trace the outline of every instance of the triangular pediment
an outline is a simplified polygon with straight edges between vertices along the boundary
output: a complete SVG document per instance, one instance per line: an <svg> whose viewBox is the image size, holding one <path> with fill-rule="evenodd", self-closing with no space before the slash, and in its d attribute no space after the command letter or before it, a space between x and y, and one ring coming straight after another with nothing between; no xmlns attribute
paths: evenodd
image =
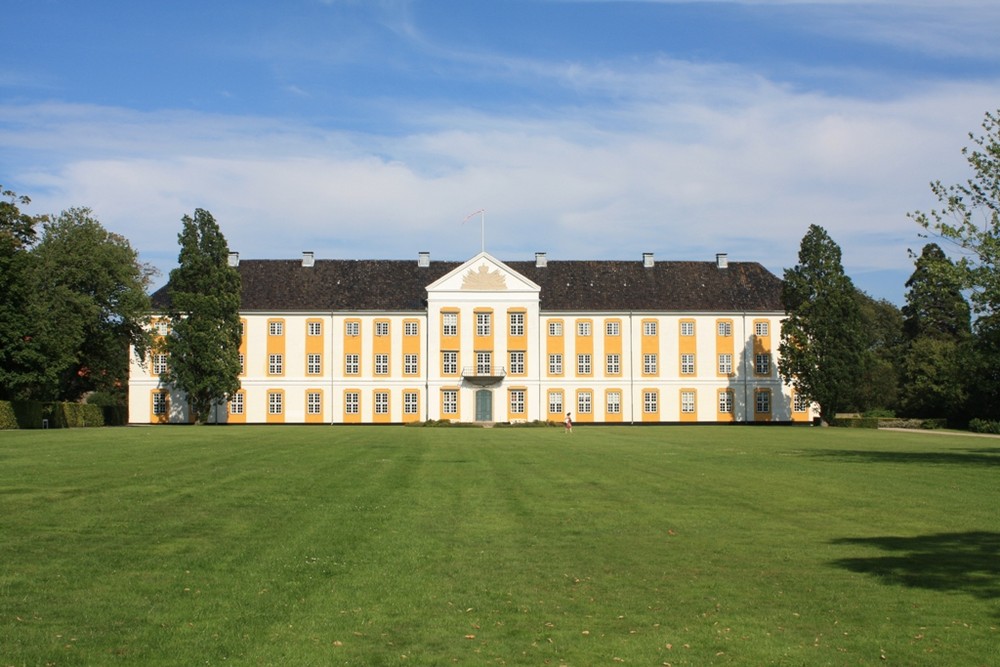
<svg viewBox="0 0 1000 667"><path fill-rule="evenodd" d="M540 286L487 253L482 252L429 285L427 289L428 293L455 292L540 292Z"/></svg>

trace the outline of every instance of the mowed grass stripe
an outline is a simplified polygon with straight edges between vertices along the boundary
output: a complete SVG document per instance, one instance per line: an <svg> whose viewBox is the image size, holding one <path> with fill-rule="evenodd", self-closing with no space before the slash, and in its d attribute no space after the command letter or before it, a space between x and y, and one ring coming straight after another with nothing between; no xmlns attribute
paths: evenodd
<svg viewBox="0 0 1000 667"><path fill-rule="evenodd" d="M1000 533L996 471L1000 453L993 440L825 429L693 427L541 429L179 427L0 433L0 665L54 664L621 664L928 664L990 664L997 641Z"/></svg>

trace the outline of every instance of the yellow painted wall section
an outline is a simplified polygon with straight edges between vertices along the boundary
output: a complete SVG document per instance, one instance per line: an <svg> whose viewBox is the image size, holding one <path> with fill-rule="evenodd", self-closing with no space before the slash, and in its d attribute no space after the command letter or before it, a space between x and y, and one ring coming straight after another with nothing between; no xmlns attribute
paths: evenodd
<svg viewBox="0 0 1000 667"><path fill-rule="evenodd" d="M735 391L728 389L721 389L716 391L716 413L717 411L716 421L725 423L735 421ZM721 396L726 393L730 394L730 399L729 403L731 407L730 412L723 412L719 410L721 402Z"/></svg>
<svg viewBox="0 0 1000 667"><path fill-rule="evenodd" d="M680 373L681 359L681 355L689 354L695 355L695 374L697 374L699 365L699 360L697 354L697 335L696 322L692 319L681 319L678 327L684 327L687 323L694 335L678 335L678 355L677 359L678 369L678 373Z"/></svg>
<svg viewBox="0 0 1000 667"><path fill-rule="evenodd" d="M643 359L639 358L639 365L642 375L648 377L658 376L662 370L663 360L660 355L660 323L654 319L643 319L640 324L641 342L641 353L643 358L649 354L653 354L657 355L656 373L646 373L644 366ZM655 335L646 335L647 329L651 323L655 328Z"/></svg>
<svg viewBox="0 0 1000 667"><path fill-rule="evenodd" d="M358 318L350 318L345 320L344 325L342 348L343 352L340 359L341 373L346 374L346 355L351 354L358 355L359 363L359 370L364 367L362 338L360 334L361 328L361 320ZM352 326L356 329L358 335L352 335L348 333ZM351 420L351 423L359 421L359 417L358 419Z"/></svg>
<svg viewBox="0 0 1000 667"><path fill-rule="evenodd" d="M603 398L603 407L601 408L605 415L605 421L610 422L623 422L623 413L624 407L623 403L625 395L621 388L611 388L606 390L605 390ZM608 395L613 392L616 392L619 397L619 409L617 413L607 413L608 399Z"/></svg>
<svg viewBox="0 0 1000 667"><path fill-rule="evenodd" d="M404 403L403 414L403 423L410 423L422 421L421 412L422 406L421 393L419 389L413 388L408 388L403 390ZM407 394L416 394L417 413L407 413L405 410L405 398Z"/></svg>
<svg viewBox="0 0 1000 667"><path fill-rule="evenodd" d="M526 387L518 386L513 386L508 388L507 401L507 421L525 420L527 416L528 395L528 391ZM522 392L523 400L522 405L524 409L520 412L514 412L512 409L512 393L516 391Z"/></svg>
<svg viewBox="0 0 1000 667"><path fill-rule="evenodd" d="M734 377L737 366L739 362L736 358L735 353L735 339L732 319L719 319L716 323L716 374L720 377ZM732 361L731 372L727 374L719 372L718 356L724 354L730 354ZM725 326L728 326L729 335L722 335L719 330Z"/></svg>
<svg viewBox="0 0 1000 667"><path fill-rule="evenodd" d="M305 422L315 424L325 422L324 415L324 408L325 404L324 397L324 391L320 388L310 388L305 391L304 400ZM319 394L319 399L320 413L309 414L309 394Z"/></svg>
<svg viewBox="0 0 1000 667"><path fill-rule="evenodd" d="M455 308L445 308L440 311L441 317L441 330L439 331L440 341L439 349L442 351L453 351L457 353L457 370L456 374L461 372L463 360L461 352L461 330L462 324L459 310ZM455 335L445 335L444 326L445 314L454 314L457 322ZM439 359L439 364L443 361ZM449 376L454 375L449 372Z"/></svg>
<svg viewBox="0 0 1000 667"><path fill-rule="evenodd" d="M768 389L758 389L754 391L754 403L751 407L754 411L754 421L759 422L770 422L772 419L772 415L774 407L773 402L774 398L771 391ZM757 412L757 394L767 393L771 399L767 402L770 408L769 412Z"/></svg>
<svg viewBox="0 0 1000 667"><path fill-rule="evenodd" d="M604 346L605 359L599 360L595 360L595 364L598 363L602 365L602 373L607 375L607 355L612 354L617 354L619 359L619 372L615 374L611 374L612 377L618 377L622 375L622 369L625 363L622 357L623 344L622 341L622 324L620 319L615 318L604 321ZM616 323L618 332L618 335L609 335L607 332L609 323Z"/></svg>
<svg viewBox="0 0 1000 667"><path fill-rule="evenodd" d="M392 394L388 388L376 388L371 392L370 397L372 408L372 417L373 423L390 423L392 415ZM386 394L388 402L388 410L384 413L380 414L376 413L376 394Z"/></svg>
<svg viewBox="0 0 1000 667"><path fill-rule="evenodd" d="M246 318L241 318L241 339L238 353L242 355L243 363L243 367L240 376L244 378L247 374L246 371L248 362L247 353L248 339L247 330L248 326ZM244 412L244 422L245 420L245 410Z"/></svg>
<svg viewBox="0 0 1000 667"><path fill-rule="evenodd" d="M806 405L806 410L800 411L794 411L796 393L793 388L791 395L792 415L792 422L811 422L811 413L808 407L808 402Z"/></svg>
<svg viewBox="0 0 1000 667"><path fill-rule="evenodd" d="M306 320L305 341L305 352L306 356L303 360L303 366L308 374L308 355L313 354L319 354L322 362L321 367L321 375L325 375L327 366L326 359L324 359L324 341L325 337L323 334L324 323L322 319L314 318L310 318ZM317 324L319 328L319 335L310 335L310 331Z"/></svg>
<svg viewBox="0 0 1000 667"><path fill-rule="evenodd" d="M168 390L154 390L150 392L149 405L150 423L155 424L164 424L169 423L169 419L171 404L170 396ZM154 395L164 395L164 412L158 415L154 414L153 407L154 399Z"/></svg>
<svg viewBox="0 0 1000 667"><path fill-rule="evenodd" d="M267 373L270 375L282 376L286 374L288 361L286 354L286 336L287 332L285 320L278 318L267 320L267 357L265 360L265 371L270 371L269 362L271 355L279 354L282 355L282 372L278 374ZM282 335L271 335L271 329L272 323L281 322Z"/></svg>
<svg viewBox="0 0 1000 667"><path fill-rule="evenodd" d="M492 308L474 308L473 329L474 338L473 349L476 351L491 352L494 348L494 340L495 330L498 325ZM490 323L488 335L480 335L478 324L478 319L481 314L488 314L490 317Z"/></svg>
<svg viewBox="0 0 1000 667"><path fill-rule="evenodd" d="M565 348L564 335L558 335L552 335L552 325L557 323L564 334L564 321L561 319L550 319L546 321L546 358L544 359L545 369L544 375L552 377L565 375L567 361L565 358ZM549 356L554 354L560 354L563 358L563 373L557 374L551 374L549 364Z"/></svg>
<svg viewBox="0 0 1000 667"><path fill-rule="evenodd" d="M659 390L654 388L645 388L641 390L640 398L641 402L642 418L643 422L655 422L660 421L660 412L662 408L661 403L661 398ZM646 412L646 394L653 393L656 398L656 410L653 412Z"/></svg>
<svg viewBox="0 0 1000 667"><path fill-rule="evenodd" d="M343 418L344 423L351 424L361 423L362 419L361 410L361 404L363 397L360 388L348 388L344 390L342 398L344 415ZM358 412L354 413L347 413L347 398L349 394L355 394L358 398Z"/></svg>
<svg viewBox="0 0 1000 667"><path fill-rule="evenodd" d="M403 329L402 350L404 354L420 354L422 348L421 344L422 336L420 321L415 319L406 319L403 324ZM411 329L416 328L416 335L406 335L407 328Z"/></svg>
<svg viewBox="0 0 1000 667"><path fill-rule="evenodd" d="M389 374L396 372L396 366L391 358L392 344L392 331L391 322L387 319L376 319L373 324L374 327L373 332L372 357L371 361L374 372L375 355L383 354L387 356L389 360ZM381 322L386 328L388 333L385 335L374 335ZM382 421L377 419L383 415L374 415L377 421Z"/></svg>
<svg viewBox="0 0 1000 667"><path fill-rule="evenodd" d="M529 364L527 357L528 353L528 318L526 309L520 308L512 308L507 310L507 343L506 348L508 352L513 351L523 352L525 356L524 363L525 373L517 374L522 376L526 374ZM522 335L512 335L511 319L514 314L520 315L521 321L523 322ZM494 361L499 365L500 361ZM508 374L511 370L508 366Z"/></svg>
<svg viewBox="0 0 1000 667"><path fill-rule="evenodd" d="M771 328L769 320L753 320L753 346L755 358L759 354L771 354L771 339L770 332ZM761 324L766 325L767 335L758 335L757 330ZM773 357L770 368L773 373Z"/></svg>
<svg viewBox="0 0 1000 667"><path fill-rule="evenodd" d="M267 390L265 397L266 402L265 409L267 423L284 423L287 410L286 392L282 389L271 388ZM280 414L271 414L270 407L271 394L281 394L281 400L282 410Z"/></svg>
<svg viewBox="0 0 1000 667"><path fill-rule="evenodd" d="M590 388L582 388L576 390L575 400L572 407L567 407L567 411L573 412L573 417L575 422L590 423L594 421L595 402L595 392ZM580 398L581 394L590 394L591 405L590 405L590 413L580 412Z"/></svg>
<svg viewBox="0 0 1000 667"><path fill-rule="evenodd" d="M246 399L246 392L241 389L237 391L237 395L242 396L243 404L243 412L239 414L234 414L231 410L231 402L227 402L227 423L236 424L242 424L246 423L247 406Z"/></svg>
<svg viewBox="0 0 1000 667"><path fill-rule="evenodd" d="M691 387L680 388L678 406L680 421L683 422L697 422L698 408L697 402L698 400L697 390ZM683 402L685 393L689 393L694 395L694 411L687 413L683 411Z"/></svg>
<svg viewBox="0 0 1000 667"><path fill-rule="evenodd" d="M566 404L567 398L565 392L561 389L550 388L547 392L545 397L546 403L545 407L547 415L547 420L561 423L565 418L565 413L573 410ZM558 394L562 396L562 409L559 411L551 411L552 404L551 395Z"/></svg>
<svg viewBox="0 0 1000 667"><path fill-rule="evenodd" d="M574 326L575 332L575 350L577 357L582 354L589 354L591 358L591 372L588 374L583 374L582 377L592 377L594 374L594 365L595 361L593 357L594 345L593 319L577 319ZM574 375L580 376L578 358L572 360L574 367ZM590 335L581 335L581 325L590 330Z"/></svg>

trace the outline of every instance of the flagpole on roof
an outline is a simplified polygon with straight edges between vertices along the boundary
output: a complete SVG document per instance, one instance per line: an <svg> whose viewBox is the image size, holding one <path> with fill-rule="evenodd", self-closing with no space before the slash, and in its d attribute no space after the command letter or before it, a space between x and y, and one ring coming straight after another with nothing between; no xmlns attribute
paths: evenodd
<svg viewBox="0 0 1000 667"><path fill-rule="evenodd" d="M462 222L462 224L477 215L481 216L481 251L485 253L485 217L486 209L480 209L465 217Z"/></svg>

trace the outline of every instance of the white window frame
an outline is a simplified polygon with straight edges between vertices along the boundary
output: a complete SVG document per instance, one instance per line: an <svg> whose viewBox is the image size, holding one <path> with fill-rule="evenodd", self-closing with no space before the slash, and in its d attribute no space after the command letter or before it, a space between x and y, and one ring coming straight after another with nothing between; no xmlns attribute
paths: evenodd
<svg viewBox="0 0 1000 667"><path fill-rule="evenodd" d="M283 414L283 393L276 391L272 391L267 393L268 399L268 415L279 415Z"/></svg>
<svg viewBox="0 0 1000 667"><path fill-rule="evenodd" d="M389 360L389 354L383 353L376 353L374 356L374 375L388 375L390 371Z"/></svg>
<svg viewBox="0 0 1000 667"><path fill-rule="evenodd" d="M413 320L404 322L404 336L410 336L410 337L419 335L419 323Z"/></svg>
<svg viewBox="0 0 1000 667"><path fill-rule="evenodd" d="M403 395L403 410L404 414L419 414L419 397L417 391L405 391Z"/></svg>
<svg viewBox="0 0 1000 667"><path fill-rule="evenodd" d="M492 375L492 353L488 351L478 351L476 354L476 374L485 376Z"/></svg>
<svg viewBox="0 0 1000 667"><path fill-rule="evenodd" d="M307 392L307 414L313 415L322 414L322 394L319 392Z"/></svg>
<svg viewBox="0 0 1000 667"><path fill-rule="evenodd" d="M762 353L760 354L755 354L754 365L754 371L755 375L767 376L771 374L771 357L770 353Z"/></svg>
<svg viewBox="0 0 1000 667"><path fill-rule="evenodd" d="M606 375L620 375L621 372L620 357L619 353L610 353L606 355Z"/></svg>
<svg viewBox="0 0 1000 667"><path fill-rule="evenodd" d="M577 335L580 337L590 337L592 334L592 323L589 321L577 321Z"/></svg>
<svg viewBox="0 0 1000 667"><path fill-rule="evenodd" d="M577 355L577 375L586 375L588 376L592 374L592 355L588 353L582 353Z"/></svg>
<svg viewBox="0 0 1000 667"><path fill-rule="evenodd" d="M458 351L442 351L442 375L454 375L458 373Z"/></svg>
<svg viewBox="0 0 1000 667"><path fill-rule="evenodd" d="M167 394L162 391L156 391L152 393L152 414L155 416L160 416L167 413Z"/></svg>
<svg viewBox="0 0 1000 667"><path fill-rule="evenodd" d="M319 353L309 353L307 356L307 374L312 375L318 375L322 373L322 355Z"/></svg>
<svg viewBox="0 0 1000 667"><path fill-rule="evenodd" d="M605 325L605 331L607 336L620 336L620 324L616 319L611 321L607 321Z"/></svg>
<svg viewBox="0 0 1000 667"><path fill-rule="evenodd" d="M755 336L760 337L765 337L769 336L769 322L765 321L758 321L754 323L754 332Z"/></svg>
<svg viewBox="0 0 1000 667"><path fill-rule="evenodd" d="M657 334L657 322L654 320L648 320L642 322L643 332L643 336L650 337L655 337Z"/></svg>
<svg viewBox="0 0 1000 667"><path fill-rule="evenodd" d="M563 334L563 325L562 321L556 320L550 320L548 323L548 335L551 337L561 337Z"/></svg>
<svg viewBox="0 0 1000 667"><path fill-rule="evenodd" d="M593 395L591 391L580 391L577 395L577 414L592 414L593 399Z"/></svg>
<svg viewBox="0 0 1000 667"><path fill-rule="evenodd" d="M645 391L643 394L643 412L646 414L654 414L658 413L658 395L656 391Z"/></svg>
<svg viewBox="0 0 1000 667"><path fill-rule="evenodd" d="M345 337L358 337L360 334L360 322L356 321L346 321L345 324Z"/></svg>
<svg viewBox="0 0 1000 667"><path fill-rule="evenodd" d="M681 414L693 414L696 410L696 396L694 391L688 390L680 392L681 406Z"/></svg>
<svg viewBox="0 0 1000 667"><path fill-rule="evenodd" d="M549 411L550 414L563 414L563 392L559 390L550 390L547 395Z"/></svg>
<svg viewBox="0 0 1000 667"><path fill-rule="evenodd" d="M316 321L311 321L307 323L307 336L322 336L322 322Z"/></svg>
<svg viewBox="0 0 1000 667"><path fill-rule="evenodd" d="M351 391L349 392L345 392L344 396L345 404L345 414L360 414L360 393L356 391Z"/></svg>
<svg viewBox="0 0 1000 667"><path fill-rule="evenodd" d="M375 337L385 337L389 336L390 332L390 321L381 320L374 323L375 333Z"/></svg>
<svg viewBox="0 0 1000 667"><path fill-rule="evenodd" d="M721 320L717 322L717 335L721 337L732 337L732 322L728 320Z"/></svg>
<svg viewBox="0 0 1000 667"><path fill-rule="evenodd" d="M558 353L548 354L548 365L549 375L562 375L563 371L563 367L562 354Z"/></svg>
<svg viewBox="0 0 1000 667"><path fill-rule="evenodd" d="M360 354L349 353L345 355L345 364L344 369L345 375L356 375L360 374Z"/></svg>
<svg viewBox="0 0 1000 667"><path fill-rule="evenodd" d="M374 413L380 415L389 414L389 392L381 391L376 391L374 394Z"/></svg>
<svg viewBox="0 0 1000 667"><path fill-rule="evenodd" d="M236 392L230 399L228 408L230 414L241 415L245 413L245 396L243 392Z"/></svg>
<svg viewBox="0 0 1000 667"><path fill-rule="evenodd" d="M279 353L269 355L268 360L268 375L279 375L283 374L283 355Z"/></svg>
<svg viewBox="0 0 1000 667"><path fill-rule="evenodd" d="M442 315L442 336L458 336L458 313L454 312L444 312Z"/></svg>
<svg viewBox="0 0 1000 667"><path fill-rule="evenodd" d="M692 321L681 321L680 324L680 336L695 336L695 323Z"/></svg>
<svg viewBox="0 0 1000 667"><path fill-rule="evenodd" d="M733 372L733 353L720 353L718 356L718 373L724 375L731 375Z"/></svg>
<svg viewBox="0 0 1000 667"><path fill-rule="evenodd" d="M491 335L492 313L488 312L476 312L476 336L483 337L487 337Z"/></svg>
<svg viewBox="0 0 1000 667"><path fill-rule="evenodd" d="M695 353L681 353L680 373L683 375L691 375L695 374L696 367L695 360Z"/></svg>
<svg viewBox="0 0 1000 667"><path fill-rule="evenodd" d="M718 412L726 414L730 414L733 412L734 400L734 392L730 390L719 391L718 398Z"/></svg>
<svg viewBox="0 0 1000 667"><path fill-rule="evenodd" d="M643 355L643 374L648 375L653 375L657 374L658 362L658 355L655 353L647 353Z"/></svg>
<svg viewBox="0 0 1000 667"><path fill-rule="evenodd" d="M509 312L509 335L512 337L520 337L525 335L525 313L521 312Z"/></svg>
<svg viewBox="0 0 1000 667"><path fill-rule="evenodd" d="M755 414L770 414L771 410L771 392L768 390L759 390L755 392L754 400L755 402Z"/></svg>
<svg viewBox="0 0 1000 667"><path fill-rule="evenodd" d="M523 375L525 372L525 351L509 351L509 367L511 375Z"/></svg>
<svg viewBox="0 0 1000 667"><path fill-rule="evenodd" d="M510 412L513 414L525 414L525 390L521 389L515 389L509 391L510 407Z"/></svg>
<svg viewBox="0 0 1000 667"><path fill-rule="evenodd" d="M273 320L268 322L268 328L269 336L284 336L284 322L279 320L277 321Z"/></svg>
<svg viewBox="0 0 1000 667"><path fill-rule="evenodd" d="M446 389L441 391L442 409L442 414L448 414L450 415L457 414L458 410L458 391L453 389Z"/></svg>
<svg viewBox="0 0 1000 667"><path fill-rule="evenodd" d="M404 354L404 375L414 375L418 374L419 364L419 354Z"/></svg>
<svg viewBox="0 0 1000 667"><path fill-rule="evenodd" d="M608 391L606 395L606 410L608 414L621 414L621 391Z"/></svg>

